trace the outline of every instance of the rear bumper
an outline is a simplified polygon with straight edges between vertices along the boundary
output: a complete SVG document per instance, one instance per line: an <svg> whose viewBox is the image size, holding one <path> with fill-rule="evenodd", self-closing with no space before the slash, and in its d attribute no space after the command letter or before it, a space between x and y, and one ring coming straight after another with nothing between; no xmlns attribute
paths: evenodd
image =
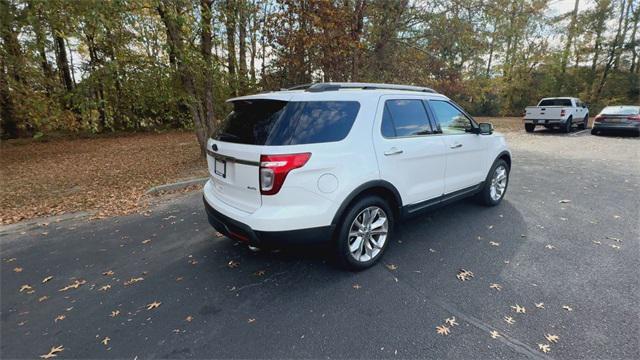
<svg viewBox="0 0 640 360"><path fill-rule="evenodd" d="M248 225L224 215L214 209L203 196L203 200L209 223L218 231L224 235L235 240L238 240L257 247L266 246L277 246L304 245L327 243L331 241L334 229L334 225L304 229L281 231L258 231L253 229Z"/></svg>
<svg viewBox="0 0 640 360"><path fill-rule="evenodd" d="M525 124L544 125L558 125L563 124L566 122L566 118L565 120L559 119L525 119L524 122Z"/></svg>
<svg viewBox="0 0 640 360"><path fill-rule="evenodd" d="M627 130L634 131L640 131L640 122L630 123L604 123L600 122L594 124L593 129L596 130L610 130L623 131Z"/></svg>

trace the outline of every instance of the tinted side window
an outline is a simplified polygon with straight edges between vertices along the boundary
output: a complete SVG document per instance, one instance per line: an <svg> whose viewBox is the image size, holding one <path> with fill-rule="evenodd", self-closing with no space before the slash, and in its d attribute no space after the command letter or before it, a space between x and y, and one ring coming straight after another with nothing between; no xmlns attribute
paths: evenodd
<svg viewBox="0 0 640 360"><path fill-rule="evenodd" d="M451 104L445 101L431 100L429 104L436 118L440 125L443 134L456 134L465 133L472 128L471 121L459 110Z"/></svg>
<svg viewBox="0 0 640 360"><path fill-rule="evenodd" d="M432 134L432 129L425 108L421 100L387 100L385 103L385 108L382 121L382 134L386 137L400 137L421 135Z"/></svg>
<svg viewBox="0 0 640 360"><path fill-rule="evenodd" d="M259 145L292 145L340 141L347 136L354 122L360 107L360 103L353 101L286 102L273 100L252 100L235 102L233 112L229 114L224 131L217 137L223 141Z"/></svg>

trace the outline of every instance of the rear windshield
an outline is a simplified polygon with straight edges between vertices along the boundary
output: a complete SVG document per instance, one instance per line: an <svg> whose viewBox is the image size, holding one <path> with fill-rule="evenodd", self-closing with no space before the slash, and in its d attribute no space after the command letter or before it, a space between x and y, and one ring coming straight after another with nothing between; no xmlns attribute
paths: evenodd
<svg viewBox="0 0 640 360"><path fill-rule="evenodd" d="M572 105L571 100L569 99L545 99L540 102L538 106L562 106L571 107Z"/></svg>
<svg viewBox="0 0 640 360"><path fill-rule="evenodd" d="M227 117L223 132L218 135L218 140L230 142L257 145L293 145L332 142L339 141L345 138L351 129L360 107L359 103L355 101L326 101L292 102L259 99L261 100L246 100L234 102L234 109Z"/></svg>
<svg viewBox="0 0 640 360"><path fill-rule="evenodd" d="M601 114L612 115L633 115L640 114L640 106L608 106L610 107L605 107L601 112Z"/></svg>

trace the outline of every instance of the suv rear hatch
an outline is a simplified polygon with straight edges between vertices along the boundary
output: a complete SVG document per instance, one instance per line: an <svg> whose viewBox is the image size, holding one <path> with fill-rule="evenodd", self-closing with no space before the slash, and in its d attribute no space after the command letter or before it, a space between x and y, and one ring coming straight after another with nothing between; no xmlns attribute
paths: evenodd
<svg viewBox="0 0 640 360"><path fill-rule="evenodd" d="M287 155L301 151L299 147L292 148L288 146L344 140L350 130L359 110L359 103L354 101L288 101L290 97L283 99L249 98L231 99L234 109L227 117L222 130L215 139L210 139L207 150L207 159L215 196L229 205L245 212L252 213L262 206L262 196L274 195L279 189L276 183L276 189L261 187L261 157L267 161L270 155ZM265 161L265 166L282 166L273 180L283 182L288 171L295 169L291 164ZM307 161L311 154L305 153Z"/></svg>

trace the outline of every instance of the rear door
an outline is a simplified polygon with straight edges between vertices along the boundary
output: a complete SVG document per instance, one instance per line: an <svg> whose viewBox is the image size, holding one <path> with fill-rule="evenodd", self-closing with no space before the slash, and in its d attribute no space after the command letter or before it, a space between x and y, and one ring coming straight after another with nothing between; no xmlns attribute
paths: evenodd
<svg viewBox="0 0 640 360"><path fill-rule="evenodd" d="M474 186L484 181L487 174L487 151L490 137L482 136L469 132L471 128L477 126L470 117L460 110L457 106L446 100L429 100L428 104L439 126L446 149L446 169L444 177L444 193L448 194Z"/></svg>
<svg viewBox="0 0 640 360"><path fill-rule="evenodd" d="M373 135L374 142L381 178L390 182L398 189L403 200L403 205L414 204L441 196L444 190L444 177L446 152L442 138L436 134L430 121L424 102L420 97L404 96L382 96L379 103Z"/></svg>

